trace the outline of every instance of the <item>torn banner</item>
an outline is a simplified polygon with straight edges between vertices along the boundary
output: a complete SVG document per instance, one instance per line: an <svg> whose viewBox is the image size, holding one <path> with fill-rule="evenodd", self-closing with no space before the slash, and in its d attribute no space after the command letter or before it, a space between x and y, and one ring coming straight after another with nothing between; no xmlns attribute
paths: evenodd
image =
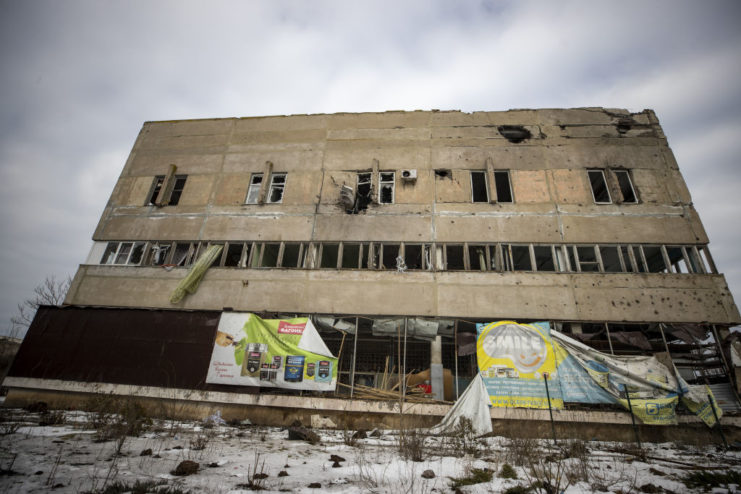
<svg viewBox="0 0 741 494"><path fill-rule="evenodd" d="M703 387L688 386L672 366L668 367L654 356L634 357L606 355L556 331L551 331L548 322L522 324L512 321L500 321L478 325L477 358L480 374L484 381L491 405L497 407L547 408L549 404L544 379L547 372L551 408L563 408L564 402L591 403L612 403L622 405L626 410L632 408L634 414L645 423L661 425L677 424L676 407L680 401L691 411L696 414L710 427L715 423L708 397L709 391Z"/></svg>
<svg viewBox="0 0 741 494"><path fill-rule="evenodd" d="M308 318L297 318L286 320L276 320L262 319L254 314L227 312L221 315L207 376L206 383L284 388L301 390L332 391L336 388L337 376L337 359L333 356Z"/></svg>

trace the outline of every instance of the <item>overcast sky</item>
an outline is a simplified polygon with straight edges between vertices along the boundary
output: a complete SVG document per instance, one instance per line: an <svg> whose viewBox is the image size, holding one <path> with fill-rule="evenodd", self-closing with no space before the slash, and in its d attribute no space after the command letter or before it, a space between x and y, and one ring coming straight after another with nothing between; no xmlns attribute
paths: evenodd
<svg viewBox="0 0 741 494"><path fill-rule="evenodd" d="M0 334L17 306L47 275L72 276L89 251L93 230L144 121L285 114L430 109L474 111L524 108L601 106L656 111L711 239L711 252L736 296L741 296L741 166L741 2L702 1L429 1L169 1L0 1L0 208Z"/></svg>

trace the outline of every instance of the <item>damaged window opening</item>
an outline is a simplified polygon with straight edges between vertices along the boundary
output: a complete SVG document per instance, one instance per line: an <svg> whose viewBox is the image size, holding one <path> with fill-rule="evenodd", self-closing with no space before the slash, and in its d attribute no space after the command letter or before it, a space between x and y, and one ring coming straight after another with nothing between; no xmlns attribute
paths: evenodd
<svg viewBox="0 0 741 494"><path fill-rule="evenodd" d="M604 272L611 272L616 273L625 271L622 266L619 255L617 246L607 246L601 245L599 248Z"/></svg>
<svg viewBox="0 0 741 494"><path fill-rule="evenodd" d="M159 175L155 177L155 178L148 202L148 204L155 205L156 200L161 190L162 185L164 181L165 175Z"/></svg>
<svg viewBox="0 0 741 494"><path fill-rule="evenodd" d="M531 132L524 127L519 125L503 125L497 127L498 132L506 139L510 142L515 143L519 143L526 139L530 139L532 136Z"/></svg>
<svg viewBox="0 0 741 494"><path fill-rule="evenodd" d="M395 185L395 172L380 172L379 189L379 203L384 204L390 204L394 203Z"/></svg>
<svg viewBox="0 0 741 494"><path fill-rule="evenodd" d="M286 180L286 173L272 173L271 176L271 180L269 188L268 198L267 203L281 203L283 198Z"/></svg>
<svg viewBox="0 0 741 494"><path fill-rule="evenodd" d="M626 204L633 204L638 203L637 197L631 180L630 173L626 170L614 170L622 196L622 202Z"/></svg>
<svg viewBox="0 0 741 494"><path fill-rule="evenodd" d="M530 249L528 245L511 245L512 264L514 271L533 271L530 254Z"/></svg>
<svg viewBox="0 0 741 494"><path fill-rule="evenodd" d="M109 242L99 264L118 265L139 265L142 259L146 242Z"/></svg>
<svg viewBox="0 0 741 494"><path fill-rule="evenodd" d="M497 197L497 202L502 203L513 203L513 198L509 171L494 171L494 178Z"/></svg>
<svg viewBox="0 0 741 494"><path fill-rule="evenodd" d="M487 261L487 249L485 245L472 245L468 244L468 249L470 268L473 271L486 271L489 264Z"/></svg>
<svg viewBox="0 0 741 494"><path fill-rule="evenodd" d="M259 199L259 195L263 178L263 173L253 173L251 177L246 200L245 203L248 204L257 204Z"/></svg>
<svg viewBox="0 0 741 494"><path fill-rule="evenodd" d="M556 271L556 266L554 262L553 250L551 246L534 245L533 247L537 272L538 271Z"/></svg>
<svg viewBox="0 0 741 494"><path fill-rule="evenodd" d="M632 246L620 246L620 252L627 272L642 272L642 269L637 269L636 264L637 258L634 250ZM642 268L642 264L638 263L641 268Z"/></svg>
<svg viewBox="0 0 741 494"><path fill-rule="evenodd" d="M478 202L485 203L489 202L487 185L486 176L486 172L482 171L470 171L472 195L472 202L476 203Z"/></svg>
<svg viewBox="0 0 741 494"><path fill-rule="evenodd" d="M603 170L595 169L590 169L588 172L588 176L593 196L594 202L598 204L608 204L612 203Z"/></svg>
<svg viewBox="0 0 741 494"><path fill-rule="evenodd" d="M228 267L244 267L244 262L242 258L242 255L244 251L245 243L237 243L229 242L226 251L224 258L223 266Z"/></svg>
<svg viewBox="0 0 741 494"><path fill-rule="evenodd" d="M279 267L279 260L280 249L281 243L263 243L260 252L260 267L264 268L268 268Z"/></svg>
<svg viewBox="0 0 741 494"><path fill-rule="evenodd" d="M353 212L356 213L367 209L369 204L372 202L372 173L357 173L357 190Z"/></svg>
<svg viewBox="0 0 741 494"><path fill-rule="evenodd" d="M337 269L338 265L339 248L339 244L335 243L323 243L321 246L321 251L320 268L329 269Z"/></svg>
<svg viewBox="0 0 741 494"><path fill-rule="evenodd" d="M364 247L364 254L367 258L367 269L378 269L380 266L380 254L381 244L373 243L368 243L367 246L367 255L365 252L365 244Z"/></svg>
<svg viewBox="0 0 741 494"><path fill-rule="evenodd" d="M165 244L155 242L151 247L151 260L148 264L160 266L165 264L172 245L169 243Z"/></svg>
<svg viewBox="0 0 741 494"><path fill-rule="evenodd" d="M282 257L281 267L288 268L296 268L301 267L300 262L303 244L299 243L285 243L284 246L283 259Z"/></svg>
<svg viewBox="0 0 741 494"><path fill-rule="evenodd" d="M445 244L446 270L465 270L464 251L464 246L461 244Z"/></svg>
<svg viewBox="0 0 741 494"><path fill-rule="evenodd" d="M425 265L423 257L423 246L419 244L404 244L404 258L406 263L407 269L412 270L420 270L425 269Z"/></svg>
<svg viewBox="0 0 741 494"><path fill-rule="evenodd" d="M399 245L397 244L376 244L381 250L380 257L381 255L381 265L380 269L393 270L397 270L397 258L400 252Z"/></svg>
<svg viewBox="0 0 741 494"><path fill-rule="evenodd" d="M642 248L648 272L651 273L660 273L667 272L667 269L660 246L643 246Z"/></svg>
<svg viewBox="0 0 741 494"><path fill-rule="evenodd" d="M579 271L584 272L600 272L600 267L595 250L596 246L591 245L589 246L575 246L577 260L578 258Z"/></svg>
<svg viewBox="0 0 741 494"><path fill-rule="evenodd" d="M342 260L341 267L344 269L357 269L363 266L359 264L360 262L360 254L361 248L360 244L343 243L342 248Z"/></svg>
<svg viewBox="0 0 741 494"><path fill-rule="evenodd" d="M177 205L184 189L187 177L188 176L183 175L179 175L175 177L175 183L170 196L168 203L170 205Z"/></svg>
<svg viewBox="0 0 741 494"><path fill-rule="evenodd" d="M189 266L192 262L195 252L196 248L194 243L190 242L176 242L173 257L170 263L176 266Z"/></svg>
<svg viewBox="0 0 741 494"><path fill-rule="evenodd" d="M434 172L436 177L439 178L451 178L451 171L447 169L436 169Z"/></svg>
<svg viewBox="0 0 741 494"><path fill-rule="evenodd" d="M685 255L683 249L678 246L667 246L666 250L669 261L672 267L672 272L681 274L685 274L690 272L688 261L685 259Z"/></svg>

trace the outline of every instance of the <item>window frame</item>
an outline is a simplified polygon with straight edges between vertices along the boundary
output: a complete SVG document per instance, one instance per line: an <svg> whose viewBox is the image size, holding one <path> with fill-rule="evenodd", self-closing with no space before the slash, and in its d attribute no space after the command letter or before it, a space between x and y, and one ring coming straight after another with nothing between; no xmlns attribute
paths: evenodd
<svg viewBox="0 0 741 494"><path fill-rule="evenodd" d="M119 266L140 266L145 259L147 251L148 242L144 241L116 241L112 242L108 242L99 262L100 265ZM123 262L118 262L118 258L121 257L123 246L128 246L129 249ZM138 245L140 248L139 261L132 263L131 260ZM112 245L116 245L115 249L111 251L110 249ZM105 260L107 256L109 260Z"/></svg>
<svg viewBox="0 0 741 494"><path fill-rule="evenodd" d="M274 172L270 174L270 182L268 186L267 191L266 203L271 204L278 204L282 203L285 195L285 191L287 180L287 172ZM276 189L281 191L279 200L272 200L273 193ZM282 183L275 183L276 178L283 178Z"/></svg>
<svg viewBox="0 0 741 494"><path fill-rule="evenodd" d="M395 180L396 176L395 171L379 171L378 204L395 204ZM391 198L390 202L382 201L384 187L390 187L391 193ZM384 180L384 175L390 175L392 179L388 180Z"/></svg>
<svg viewBox="0 0 741 494"><path fill-rule="evenodd" d="M511 181L511 175L509 170L494 170L493 173L495 192L496 190L497 203L514 203L514 198ZM506 185L508 192L509 196L509 200L502 200L500 196L500 183L503 183L497 178L503 176L504 176L506 180Z"/></svg>
<svg viewBox="0 0 741 494"><path fill-rule="evenodd" d="M482 203L489 203L490 201L489 192L488 175L486 170L469 170L470 183L471 189L471 202L475 204ZM474 184L474 176L479 176L483 177L483 184L478 184L478 188ZM476 191L478 189L483 192L483 197L479 196L479 200L477 200L477 196Z"/></svg>
<svg viewBox="0 0 741 494"><path fill-rule="evenodd" d="M638 204L639 202L638 196L631 175L630 171L626 169L614 169L613 172L615 174L622 199L621 204ZM621 176L625 177L626 180L632 194L634 200L626 200L624 190L623 183L621 180Z"/></svg>
<svg viewBox="0 0 741 494"><path fill-rule="evenodd" d="M610 192L606 174L604 169L594 168L588 168L587 171L587 176L589 184L593 199L595 204L613 204L612 197ZM602 181L604 185L604 190L608 200L606 201L598 201L596 196L595 187L592 181L591 176L592 173L599 173L601 177Z"/></svg>
<svg viewBox="0 0 741 494"><path fill-rule="evenodd" d="M250 181L248 186L247 195L244 204L259 204L260 192L264 178L264 174L261 172L256 173L252 173L250 177ZM255 182L256 177L257 178L261 179L257 182Z"/></svg>

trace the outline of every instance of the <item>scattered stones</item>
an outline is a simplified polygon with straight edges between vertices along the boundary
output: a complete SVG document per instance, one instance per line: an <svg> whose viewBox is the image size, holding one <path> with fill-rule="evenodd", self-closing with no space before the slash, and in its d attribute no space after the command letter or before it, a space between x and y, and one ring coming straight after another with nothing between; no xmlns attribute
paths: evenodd
<svg viewBox="0 0 741 494"><path fill-rule="evenodd" d="M370 432L369 436L372 437L377 438L381 437L381 434L378 429L374 429L374 430Z"/></svg>
<svg viewBox="0 0 741 494"><path fill-rule="evenodd" d="M286 464L285 464L283 468L290 468L290 465Z"/></svg>
<svg viewBox="0 0 741 494"><path fill-rule="evenodd" d="M346 461L344 458L334 454L333 453L330 457L330 461L337 462L342 462Z"/></svg>
<svg viewBox="0 0 741 494"><path fill-rule="evenodd" d="M332 464L332 468L339 468L343 466L337 461L336 461Z"/></svg>
<svg viewBox="0 0 741 494"><path fill-rule="evenodd" d="M354 440L365 439L369 436L368 435L367 431L361 429L352 434L352 439Z"/></svg>
<svg viewBox="0 0 741 494"><path fill-rule="evenodd" d="M284 470L283 470L279 472L277 476L280 477L284 477L290 475Z"/></svg>
<svg viewBox="0 0 741 494"><path fill-rule="evenodd" d="M213 462L206 465L210 468L216 468L220 466L217 462Z"/></svg>
<svg viewBox="0 0 741 494"><path fill-rule="evenodd" d="M180 445L178 445L171 448L174 450L181 450L184 448Z"/></svg>
<svg viewBox="0 0 741 494"><path fill-rule="evenodd" d="M149 448L141 451L140 456L152 456L153 452L151 448Z"/></svg>
<svg viewBox="0 0 741 494"><path fill-rule="evenodd" d="M321 488L321 484L317 482L313 482L315 483L311 483L307 486L310 488Z"/></svg>
<svg viewBox="0 0 741 494"><path fill-rule="evenodd" d="M262 480L269 477L269 475L265 473L259 472L261 473L255 473L252 478L254 480Z"/></svg>
<svg viewBox="0 0 741 494"><path fill-rule="evenodd" d="M435 474L433 470L429 469L427 470L426 470L422 473L421 477L427 479L435 478L436 475Z"/></svg>
<svg viewBox="0 0 741 494"><path fill-rule="evenodd" d="M152 458L158 458L158 459L162 457L158 454L154 455L153 454Z"/></svg>
<svg viewBox="0 0 741 494"><path fill-rule="evenodd" d="M175 470L171 471L171 475L182 476L186 476L191 475L197 473L199 467L199 463L189 460L184 460L177 466Z"/></svg>
<svg viewBox="0 0 741 494"><path fill-rule="evenodd" d="M317 434L310 430L303 427L290 427L288 430L288 440L302 440L308 442L313 445L320 443L320 438Z"/></svg>
<svg viewBox="0 0 741 494"><path fill-rule="evenodd" d="M648 471L654 475L660 476L664 476L667 474L664 472L659 470L652 467L650 467Z"/></svg>

